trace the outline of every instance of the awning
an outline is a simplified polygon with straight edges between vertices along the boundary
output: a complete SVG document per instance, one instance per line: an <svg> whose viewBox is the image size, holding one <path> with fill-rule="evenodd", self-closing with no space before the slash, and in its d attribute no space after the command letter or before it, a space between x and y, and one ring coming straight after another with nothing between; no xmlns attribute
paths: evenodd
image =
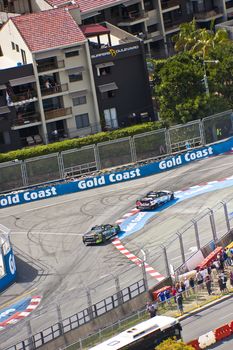
<svg viewBox="0 0 233 350"><path fill-rule="evenodd" d="M81 91L71 92L69 94L71 98L81 97L79 96L85 96L87 94L88 90L79 90Z"/></svg>
<svg viewBox="0 0 233 350"><path fill-rule="evenodd" d="M129 0L127 1L123 4L122 5L126 7L133 5L140 2L139 0Z"/></svg>
<svg viewBox="0 0 233 350"><path fill-rule="evenodd" d="M0 84L0 90L2 90L6 89L6 85L4 84Z"/></svg>
<svg viewBox="0 0 233 350"><path fill-rule="evenodd" d="M107 92L110 91L117 90L118 88L115 82L113 82L111 83L98 86L99 89L101 93Z"/></svg>
<svg viewBox="0 0 233 350"><path fill-rule="evenodd" d="M72 73L72 74L76 73L80 73L84 71L85 71L85 67L83 66L79 67L67 68L68 73Z"/></svg>
<svg viewBox="0 0 233 350"><path fill-rule="evenodd" d="M9 82L11 86L16 86L26 84L32 83L36 81L34 75L29 75L31 76L27 76L15 79L10 80Z"/></svg>
<svg viewBox="0 0 233 350"><path fill-rule="evenodd" d="M114 62L105 62L107 63L98 64L97 63L96 68L100 69L98 68L103 68L107 67L114 66Z"/></svg>
<svg viewBox="0 0 233 350"><path fill-rule="evenodd" d="M0 108L0 114L6 114L10 112L10 110L7 106L3 106L1 107Z"/></svg>

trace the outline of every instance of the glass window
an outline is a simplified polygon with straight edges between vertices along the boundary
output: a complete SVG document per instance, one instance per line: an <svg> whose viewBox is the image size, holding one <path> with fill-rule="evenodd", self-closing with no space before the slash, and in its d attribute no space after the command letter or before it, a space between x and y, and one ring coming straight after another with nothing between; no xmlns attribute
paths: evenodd
<svg viewBox="0 0 233 350"><path fill-rule="evenodd" d="M19 47L16 43L15 47L17 52L19 52Z"/></svg>
<svg viewBox="0 0 233 350"><path fill-rule="evenodd" d="M78 56L79 54L79 50L74 50L76 51L73 51L65 53L65 57L69 58L70 57Z"/></svg>
<svg viewBox="0 0 233 350"><path fill-rule="evenodd" d="M74 73L69 75L69 81L72 82L79 81L83 80L83 77L81 72L77 73Z"/></svg>
<svg viewBox="0 0 233 350"><path fill-rule="evenodd" d="M118 128L118 124L116 108L112 108L104 110L104 114L106 127L110 129L114 129Z"/></svg>
<svg viewBox="0 0 233 350"><path fill-rule="evenodd" d="M12 50L15 50L15 46L14 42L11 42Z"/></svg>
<svg viewBox="0 0 233 350"><path fill-rule="evenodd" d="M76 115L75 117L77 129L88 127L90 125L89 120L88 112L84 114Z"/></svg>
<svg viewBox="0 0 233 350"><path fill-rule="evenodd" d="M74 106L85 104L87 103L86 96L79 96L77 97L72 99L73 103L73 107Z"/></svg>

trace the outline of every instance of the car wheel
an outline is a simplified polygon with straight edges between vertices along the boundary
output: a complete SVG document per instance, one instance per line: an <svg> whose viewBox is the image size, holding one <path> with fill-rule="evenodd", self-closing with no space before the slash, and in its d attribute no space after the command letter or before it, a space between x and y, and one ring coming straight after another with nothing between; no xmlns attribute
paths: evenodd
<svg viewBox="0 0 233 350"><path fill-rule="evenodd" d="M104 234L102 238L102 243L105 243L106 241L106 236Z"/></svg>
<svg viewBox="0 0 233 350"><path fill-rule="evenodd" d="M174 200L174 194L172 194L170 198L170 200Z"/></svg>

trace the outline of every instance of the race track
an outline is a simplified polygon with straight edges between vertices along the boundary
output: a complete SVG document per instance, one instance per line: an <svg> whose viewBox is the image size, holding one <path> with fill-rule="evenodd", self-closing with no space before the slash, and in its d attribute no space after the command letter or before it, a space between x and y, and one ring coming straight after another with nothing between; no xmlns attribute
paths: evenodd
<svg viewBox="0 0 233 350"><path fill-rule="evenodd" d="M87 291L91 293L92 303L99 301L115 292L115 282L114 277L119 277L120 287L124 288L142 278L142 270L117 251L113 244L109 242L102 246L84 246L80 235L94 225L102 223L113 223L134 207L136 199L150 190L165 189L176 191L184 190L195 185L228 177L233 175L233 155L224 155L192 163L183 167L164 173L138 180L96 189L70 195L4 209L0 210L0 222L12 230L11 238L17 258L18 276L18 282L1 295L1 306L6 303L25 293L30 292L43 296L40 309L41 316L33 320L33 333L43 329L57 321L56 303L61 306L62 319L87 307ZM164 261L160 258L161 250L160 245L190 220L207 208L211 208L218 202L227 196L233 195L233 187L226 187L190 198L175 204L160 212L151 218L142 229L128 236L122 240L123 244L136 255L141 257L140 248L145 251L148 263L161 273L165 274ZM1 346L5 348L27 337L26 320L0 333ZM177 241L169 249L169 254L176 265L180 260ZM201 243L209 240L208 223L203 220ZM195 247L194 237L188 237L184 247L187 251ZM148 276L150 286L157 282L152 277Z"/></svg>

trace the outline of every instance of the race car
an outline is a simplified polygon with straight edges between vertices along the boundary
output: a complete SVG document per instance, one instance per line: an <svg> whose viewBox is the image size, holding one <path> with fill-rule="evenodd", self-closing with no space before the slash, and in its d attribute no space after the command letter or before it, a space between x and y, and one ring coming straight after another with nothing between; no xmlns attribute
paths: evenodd
<svg viewBox="0 0 233 350"><path fill-rule="evenodd" d="M165 204L165 203L174 199L174 192L170 191L162 190L164 191L152 191L148 192L146 196L136 201L136 208L142 210L151 210L156 208L160 206L161 205Z"/></svg>
<svg viewBox="0 0 233 350"><path fill-rule="evenodd" d="M92 244L96 244L103 243L107 240L113 237L118 234L121 230L119 225L103 224L105 225L97 225L93 227L92 227L90 231L84 234L83 234L82 238L83 242L85 245Z"/></svg>

